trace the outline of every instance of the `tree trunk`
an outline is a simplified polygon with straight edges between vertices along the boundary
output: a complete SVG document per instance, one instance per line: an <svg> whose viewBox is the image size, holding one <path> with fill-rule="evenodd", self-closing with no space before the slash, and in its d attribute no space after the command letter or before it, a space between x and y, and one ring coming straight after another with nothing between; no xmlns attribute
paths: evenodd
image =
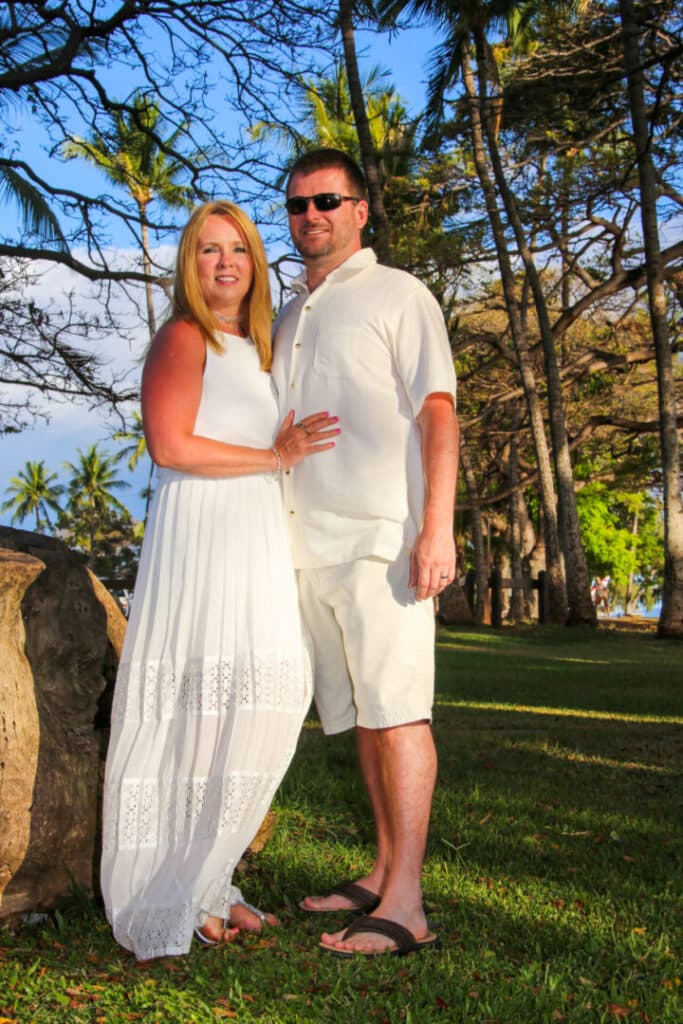
<svg viewBox="0 0 683 1024"><path fill-rule="evenodd" d="M680 455L677 431L672 353L666 316L666 303L658 229L656 176L651 153L643 74L640 56L639 29L632 0L619 0L629 101L637 159L650 314L656 359L659 402L660 436L663 481L665 565L661 612L658 627L659 636L683 636L683 502L681 498L681 478Z"/></svg>
<svg viewBox="0 0 683 1024"><path fill-rule="evenodd" d="M98 778L104 739L96 721L106 683L112 684L126 623L113 600L85 569L79 556L56 539L0 527L0 610L3 614L3 671L0 677L0 703L4 722L0 734L0 819L5 827L0 833L0 919L12 921L27 911L47 911L64 898L73 884L89 890L97 886Z"/></svg>
<svg viewBox="0 0 683 1024"><path fill-rule="evenodd" d="M146 205L139 203L139 209L141 225L141 236L143 263L143 271L147 278L145 285L148 327L151 342L156 334L156 319L154 305L152 284L150 279L151 277L151 260L149 244L149 231L146 219Z"/></svg>
<svg viewBox="0 0 683 1024"><path fill-rule="evenodd" d="M511 492L509 506L510 555L511 575L513 579L522 579L521 541L521 528L517 490L518 478L518 456L517 433L520 422L519 402L514 404L508 467L508 479ZM508 615L511 622L522 622L526 616L526 608L523 590L514 587L511 592Z"/></svg>
<svg viewBox="0 0 683 1024"><path fill-rule="evenodd" d="M488 581L489 569L484 541L484 536L478 490L474 473L466 450L461 449L460 459L463 470L463 478L471 507L472 529L472 542L474 551L476 582L476 596L473 614L475 622L480 623L487 621L488 595Z"/></svg>
<svg viewBox="0 0 683 1024"><path fill-rule="evenodd" d="M474 617L466 598L465 593L457 578L443 590L438 599L438 620L447 625L471 625L474 621Z"/></svg>
<svg viewBox="0 0 683 1024"><path fill-rule="evenodd" d="M635 603L634 594L634 573L632 569L628 577L626 594L624 604L624 614L627 615L631 614L631 605ZM633 515L632 528L633 545L634 565L635 563L636 550L639 522L638 511L636 510Z"/></svg>
<svg viewBox="0 0 683 1024"><path fill-rule="evenodd" d="M497 205L494 189L489 177L481 119L481 110L468 55L464 51L462 62L462 74L469 105L474 160L494 238L511 331L530 417L531 429L539 473L539 482L545 526L547 568L549 579L550 622L565 623L567 618L567 594L560 552L555 491L544 422L516 288L514 274L505 238L505 231Z"/></svg>
<svg viewBox="0 0 683 1024"><path fill-rule="evenodd" d="M374 246L379 262L391 266L390 232L388 219L384 205L383 186L372 140L361 82L356 52L353 19L354 0L339 0L339 19L349 91L359 143L362 163L368 186L370 212L374 231Z"/></svg>
<svg viewBox="0 0 683 1024"><path fill-rule="evenodd" d="M515 200L505 176L492 118L491 102L487 96L486 52L482 33L478 32L475 37L480 104L483 111L482 124L498 193L503 203L508 221L513 230L533 297L544 355L549 419L558 496L558 517L559 537L565 561L565 579L568 609L567 621L571 624L583 623L596 624L596 615L590 594L590 581L581 536L574 484L560 372L547 306L540 279Z"/></svg>
<svg viewBox="0 0 683 1024"><path fill-rule="evenodd" d="M29 555L0 549L0 645L2 652L0 731L0 814L3 826L0 836L0 918L5 890L25 859L30 840L34 785L37 767L40 724L32 684L30 666L25 654L25 629L20 607L25 593L44 569L43 563Z"/></svg>

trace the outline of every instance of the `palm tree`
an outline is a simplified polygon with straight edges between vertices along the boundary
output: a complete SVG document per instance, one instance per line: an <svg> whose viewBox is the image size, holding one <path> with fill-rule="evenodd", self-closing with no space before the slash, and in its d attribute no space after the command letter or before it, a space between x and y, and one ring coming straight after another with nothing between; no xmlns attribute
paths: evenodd
<svg viewBox="0 0 683 1024"><path fill-rule="evenodd" d="M660 438L664 499L665 562L661 612L658 628L659 635L680 637L683 633L683 502L681 498L681 473L672 349L667 320L657 213L657 185L651 147L651 128L648 122L643 65L640 50L640 27L632 0L619 0L629 101L638 168L641 214L646 261L650 317L656 358L660 413Z"/></svg>
<svg viewBox="0 0 683 1024"><path fill-rule="evenodd" d="M384 18L392 21L408 8L416 14L427 14L446 28L447 39L437 52L430 87L429 111L432 125L438 123L444 91L461 75L468 103L474 158L494 237L510 323L531 420L538 464L545 524L552 618L561 620L565 614L570 622L595 622L595 611L590 598L590 580L581 538L560 374L546 300L517 204L505 174L498 144L501 101L497 62L486 32L502 23L520 40L525 6L527 14L531 6L510 0L492 4L477 0L459 4L452 0L380 0L379 9ZM544 355L553 457L558 496L557 502L539 397L530 360L530 347L519 301L500 203L513 231L534 301ZM564 559L566 573L560 562L560 546Z"/></svg>
<svg viewBox="0 0 683 1024"><path fill-rule="evenodd" d="M27 461L16 477L10 478L10 484L5 493L13 495L2 506L2 512L12 511L11 522L23 521L28 516L35 515L35 532L41 533L44 526L51 530L50 510L58 516L61 510L58 500L64 489L61 485L55 485L57 474L46 471L44 459L37 462Z"/></svg>
<svg viewBox="0 0 683 1024"><path fill-rule="evenodd" d="M144 431L142 417L139 411L135 410L133 414L133 424L128 430L116 432L113 436L114 440L125 442L130 442L121 450L121 458L128 457L127 465L131 471L135 470L140 460L145 457L149 459ZM145 499L145 507L143 524L146 525L151 497L153 492L152 483L155 465L149 458L150 466L146 486L142 494Z"/></svg>
<svg viewBox="0 0 683 1024"><path fill-rule="evenodd" d="M7 205L11 202L18 207L20 216L25 230L55 244L59 250L65 251L69 248L62 231L59 221L40 190L17 170L10 161L0 161L0 204Z"/></svg>
<svg viewBox="0 0 683 1024"><path fill-rule="evenodd" d="M131 485L127 482L119 479L116 475L116 466L122 457L121 452L114 456L109 455L99 449L97 444L92 444L85 453L77 449L78 463L65 463L65 469L72 474L68 484L69 503L68 511L76 524L82 523L81 543L87 554L88 565L92 565L94 557L94 543L98 525L113 512L128 514L128 510L118 499L113 492Z"/></svg>
<svg viewBox="0 0 683 1024"><path fill-rule="evenodd" d="M354 13L360 9L372 11L372 4L355 0L338 0L339 24L341 35L350 96L359 142L361 161L368 182L369 204L375 236L375 248L380 262L391 263L389 221L384 202L383 184L376 152L373 145L372 135L362 87L355 44Z"/></svg>
<svg viewBox="0 0 683 1024"><path fill-rule="evenodd" d="M342 62L337 62L332 77L313 80L301 78L301 100L297 118L297 134L275 122L261 122L254 130L255 138L272 137L283 146L296 154L320 146L338 148L363 164L360 142L352 102L347 66ZM380 175L385 213L391 205L403 207L406 190L410 192L410 179L414 177L418 160L416 144L417 122L409 118L406 108L388 77L388 71L374 66L360 83L375 162ZM374 213L371 221L372 243L380 259L385 239L379 235L381 221ZM382 262L390 262L386 256Z"/></svg>
<svg viewBox="0 0 683 1024"><path fill-rule="evenodd" d="M194 191L190 186L179 184L177 179L186 169L189 162L196 165L204 158L200 152L184 159L172 155L177 142L187 131L189 123L184 121L165 139L158 134L164 127L159 105L142 91L134 96L132 107L113 113L110 131L103 133L95 130L88 140L73 136L61 148L67 159L82 158L101 170L109 180L126 188L137 207L141 230L141 246L144 272L148 279L145 285L149 331L152 339L156 331L156 318L154 308L151 274L152 263L150 251L148 210L151 203L157 198L168 206L178 208L191 206Z"/></svg>

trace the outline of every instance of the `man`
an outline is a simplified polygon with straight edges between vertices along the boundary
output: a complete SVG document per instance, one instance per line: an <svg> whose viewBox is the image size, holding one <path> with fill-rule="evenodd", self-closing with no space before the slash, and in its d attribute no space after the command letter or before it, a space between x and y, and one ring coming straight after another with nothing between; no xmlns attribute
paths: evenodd
<svg viewBox="0 0 683 1024"><path fill-rule="evenodd" d="M308 416L324 408L339 417L341 430L334 454L326 460L310 459L283 475L283 489L304 616L313 639L316 667L315 698L324 731L330 735L355 726L361 766L372 804L377 833L377 858L370 873L353 883L343 883L326 896L308 897L300 905L308 912L370 911L345 930L321 936L321 949L343 956L413 952L435 944L424 914L420 882L436 771L436 755L430 727L433 698L434 634L433 597L455 578L455 559L452 519L458 456L458 428L455 413L455 376L443 317L435 299L423 285L407 273L378 265L373 250L361 248L361 232L369 217L365 180L357 164L342 152L323 148L299 157L289 173L286 203L292 240L303 258L305 270L294 286L296 294L280 313L275 324L273 373L284 411L294 408L304 431Z"/></svg>

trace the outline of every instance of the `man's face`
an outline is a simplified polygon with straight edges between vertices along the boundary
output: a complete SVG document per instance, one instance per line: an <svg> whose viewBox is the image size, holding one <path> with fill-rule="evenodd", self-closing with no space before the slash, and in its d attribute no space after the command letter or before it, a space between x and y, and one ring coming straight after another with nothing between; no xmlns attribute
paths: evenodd
<svg viewBox="0 0 683 1024"><path fill-rule="evenodd" d="M353 201L343 201L337 209L319 212L309 200L305 213L289 215L289 226L293 243L304 259L307 266L324 266L328 271L339 265L361 247L361 230L368 218L368 205L365 200ZM296 173L289 184L288 197L308 197L322 193L337 193L341 195L355 197L356 193L343 170L334 168L318 170L308 174Z"/></svg>

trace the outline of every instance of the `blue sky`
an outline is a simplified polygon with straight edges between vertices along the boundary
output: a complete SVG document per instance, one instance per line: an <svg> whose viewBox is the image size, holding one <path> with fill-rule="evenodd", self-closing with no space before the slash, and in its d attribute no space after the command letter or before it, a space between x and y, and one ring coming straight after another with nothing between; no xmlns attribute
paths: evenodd
<svg viewBox="0 0 683 1024"><path fill-rule="evenodd" d="M0 437L0 504L10 480L28 460L44 459L48 468L62 476L64 461L76 461L78 448L84 450L93 442L101 442L113 451L117 445L109 439L117 425L96 409L73 403L50 402L45 407L45 419L34 427L19 434ZM394 85L411 113L417 114L424 104L427 55L434 43L432 31L425 29L412 29L390 38L387 34L359 33L357 42L362 73L377 65L388 68ZM132 345L120 338L102 337L100 345L101 355L116 366L129 371L133 379L139 378L140 358L146 342L146 333L142 330ZM119 496L138 518L145 507L139 493L146 481L146 468L142 467L133 475L122 466L122 476L132 485ZM79 279L63 270L56 270L41 281L42 299L51 292L57 299L69 285L79 291L88 288ZM90 169L75 161L68 164L65 171L70 177L70 183L103 191L106 186ZM27 155L41 154L48 141L33 131L29 139ZM2 210L6 232L14 214L13 210Z"/></svg>

